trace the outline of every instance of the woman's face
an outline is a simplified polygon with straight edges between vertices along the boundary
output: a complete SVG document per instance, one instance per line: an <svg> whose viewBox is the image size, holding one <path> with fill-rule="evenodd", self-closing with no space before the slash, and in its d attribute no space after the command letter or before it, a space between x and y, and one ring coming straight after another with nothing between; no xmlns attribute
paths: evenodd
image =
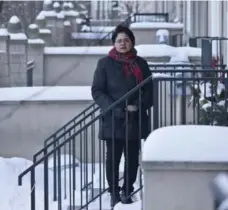
<svg viewBox="0 0 228 210"><path fill-rule="evenodd" d="M122 53L126 53L130 51L132 49L133 45L130 39L127 35L128 34L123 33L119 33L117 36L115 41L114 46L118 52Z"/></svg>

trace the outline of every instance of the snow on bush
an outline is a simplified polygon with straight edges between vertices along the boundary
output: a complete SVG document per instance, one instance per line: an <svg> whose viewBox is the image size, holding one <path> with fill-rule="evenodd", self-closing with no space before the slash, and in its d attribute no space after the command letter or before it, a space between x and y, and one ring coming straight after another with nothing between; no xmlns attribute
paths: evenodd
<svg viewBox="0 0 228 210"><path fill-rule="evenodd" d="M191 88L192 92L192 96L190 102L195 108L199 110L199 124L209 125L213 125L228 126L227 102L228 94L224 84L225 79L223 80L224 81L217 79L215 74L213 77L207 80L202 81L192 84Z"/></svg>

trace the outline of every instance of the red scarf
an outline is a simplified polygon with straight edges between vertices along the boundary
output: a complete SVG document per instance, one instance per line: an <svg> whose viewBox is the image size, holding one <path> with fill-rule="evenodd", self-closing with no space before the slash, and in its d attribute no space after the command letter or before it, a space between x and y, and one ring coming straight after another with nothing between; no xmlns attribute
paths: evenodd
<svg viewBox="0 0 228 210"><path fill-rule="evenodd" d="M125 76L130 76L128 75L132 74L134 75L136 79L138 84L142 82L143 78L142 73L139 67L136 62L137 52L135 49L125 54L121 54L114 48L112 48L109 53L109 57L110 57L115 60L119 61L123 63L123 69Z"/></svg>

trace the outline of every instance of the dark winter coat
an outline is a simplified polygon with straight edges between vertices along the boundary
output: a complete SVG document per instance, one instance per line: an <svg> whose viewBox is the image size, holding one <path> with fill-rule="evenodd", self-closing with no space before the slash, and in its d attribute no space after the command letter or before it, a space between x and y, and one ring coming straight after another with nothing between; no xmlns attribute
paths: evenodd
<svg viewBox="0 0 228 210"><path fill-rule="evenodd" d="M107 57L102 58L98 61L96 70L95 71L92 85L91 90L93 99L98 105L103 112L111 105L116 101L123 96L130 90L137 85L134 78L127 79L123 71L122 67L122 63L111 58L107 56ZM152 97L153 89L152 78L150 82L143 86L142 91L143 93L141 97L142 99L141 123L142 127L141 134L142 139L145 139L149 134L149 118L147 114L147 109L151 108L153 103L153 95ZM114 133L115 139L119 139L123 140L126 136L125 131L126 127L125 110L125 102L114 109ZM107 140L112 139L113 135L112 129L112 125L113 119L111 113L107 113L102 118L100 122L99 138L102 140ZM135 113L136 114L129 114L129 121L128 125L129 135L128 139L138 138L138 118L139 114ZM142 72L143 80L152 75L151 74L147 62L141 57L137 56L136 61ZM128 100L128 105L138 105L138 94L136 94Z"/></svg>

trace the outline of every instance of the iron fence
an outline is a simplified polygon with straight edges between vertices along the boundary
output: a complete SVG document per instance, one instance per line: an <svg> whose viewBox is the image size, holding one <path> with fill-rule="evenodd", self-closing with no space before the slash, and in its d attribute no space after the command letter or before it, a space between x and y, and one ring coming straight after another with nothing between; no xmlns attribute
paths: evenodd
<svg viewBox="0 0 228 210"><path fill-rule="evenodd" d="M189 45L192 47L201 47L202 49L202 57L201 55L202 60L202 64L207 65L211 65L212 67L215 65L224 65L224 57L227 56L227 44L228 38L226 37L220 37L200 36L196 36L198 37L193 37L189 38Z"/></svg>
<svg viewBox="0 0 228 210"><path fill-rule="evenodd" d="M227 103L227 78L228 71L220 70L209 70L211 71L200 69L202 70L177 70L173 71L167 70L160 70L158 75L154 74L154 101L152 121L153 126L152 130L165 126L184 124L184 125L189 124L220 125L228 126Z"/></svg>
<svg viewBox="0 0 228 210"><path fill-rule="evenodd" d="M131 23L140 22L168 22L169 17L168 13L134 13L131 15L122 22L121 21L120 25L129 26L130 26ZM105 35L102 39L100 39L98 44L100 45L108 39L111 39L111 37L113 33L113 31L111 31Z"/></svg>
<svg viewBox="0 0 228 210"><path fill-rule="evenodd" d="M101 112L97 106L93 107L74 119L53 135L47 140L44 148L34 155L33 160L33 165L20 174L19 179L19 185L22 185L22 178L30 173L30 190L31 210L38 209L40 200L44 200L41 204L41 209L48 210L55 206L60 210L66 207L70 210L76 209L80 210L95 207L99 210L104 209L110 209L109 203L106 207L107 202L110 198L108 192L108 186L105 173L106 168L105 157L107 151L105 142L98 139L98 130L104 119L108 117L111 121L110 126L112 136L111 139L114 145L116 122L115 111L120 105L126 107L133 96L137 97L139 103L137 119L138 131L143 130L141 119L143 89L152 79L148 78L139 85L113 104L107 109ZM188 69L184 70L157 69L152 72L153 82L153 94L151 91L151 97L153 100L153 108L148 110L149 121L148 130L154 130L163 126L183 124L204 124L215 125L219 124L228 125L227 108L227 78L220 76L228 73L227 71L219 70ZM141 199L141 195L143 186L143 175L139 167L138 176L138 184L131 195L137 199ZM131 121L127 112L125 112L124 123L127 132ZM43 195L37 194L37 183L41 181L43 188ZM113 177L117 177L120 185L123 179L123 170L120 170L122 173L118 174L113 173ZM129 135L126 131L125 144L126 148L133 144L129 139ZM140 140L142 139L141 132L138 135L139 151L141 151L142 144ZM42 178L37 177L38 169L43 174ZM210 76L205 76L205 72L210 72ZM77 163L78 158L81 163ZM180 75L178 78L177 73Z"/></svg>
<svg viewBox="0 0 228 210"><path fill-rule="evenodd" d="M169 20L169 14L167 13L134 13L130 20L131 20L132 23L137 22L168 22Z"/></svg>

